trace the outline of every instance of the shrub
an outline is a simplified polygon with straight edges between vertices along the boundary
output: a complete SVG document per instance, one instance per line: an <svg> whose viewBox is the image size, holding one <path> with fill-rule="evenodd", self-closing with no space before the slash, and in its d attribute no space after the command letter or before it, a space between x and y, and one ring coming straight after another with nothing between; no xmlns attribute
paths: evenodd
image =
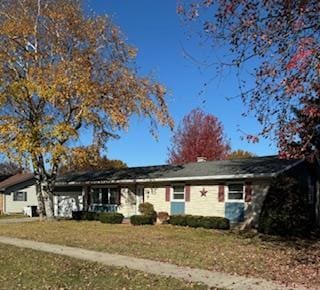
<svg viewBox="0 0 320 290"><path fill-rule="evenodd" d="M82 220L83 218L83 211L72 211L72 219L75 220Z"/></svg>
<svg viewBox="0 0 320 290"><path fill-rule="evenodd" d="M304 190L294 178L290 177L279 176L272 181L267 195L264 201L259 219L258 231L265 234L285 236L295 235L298 236L304 236L310 233L312 229L313 223L312 211L310 211L310 206L308 203L307 196Z"/></svg>
<svg viewBox="0 0 320 290"><path fill-rule="evenodd" d="M194 215L196 216L188 215L190 216L186 216L186 222L187 226L193 227L195 228L200 227L202 226L202 222L203 216L198 216Z"/></svg>
<svg viewBox="0 0 320 290"><path fill-rule="evenodd" d="M121 224L123 221L124 217L121 213L109 212L104 212L99 214L99 218L100 222L104 223L115 224Z"/></svg>
<svg viewBox="0 0 320 290"><path fill-rule="evenodd" d="M151 203L145 202L147 203L141 203L139 206L139 212L143 215L152 215L154 212L154 207Z"/></svg>
<svg viewBox="0 0 320 290"><path fill-rule="evenodd" d="M170 224L175 225L183 226L187 226L187 222L186 215L172 215L174 216L170 216L169 221Z"/></svg>
<svg viewBox="0 0 320 290"><path fill-rule="evenodd" d="M139 205L139 212L143 215L152 217L153 223L156 222L157 218L157 214L155 210L154 211L154 206L150 203L146 202Z"/></svg>
<svg viewBox="0 0 320 290"><path fill-rule="evenodd" d="M99 213L93 212L84 212L84 219L87 220L99 220Z"/></svg>
<svg viewBox="0 0 320 290"><path fill-rule="evenodd" d="M209 229L221 229L226 230L230 229L230 222L227 218L219 217L202 217L201 223L201 227Z"/></svg>
<svg viewBox="0 0 320 290"><path fill-rule="evenodd" d="M72 219L75 220L99 220L99 213L94 212L82 211L73 211L72 214Z"/></svg>
<svg viewBox="0 0 320 290"><path fill-rule="evenodd" d="M131 215L130 221L132 225L153 225L154 223L153 217L149 215L133 215L132 217Z"/></svg>
<svg viewBox="0 0 320 290"><path fill-rule="evenodd" d="M200 227L208 229L222 229L226 230L230 228L230 223L228 219L221 217L198 216L188 215L173 215L175 216L170 216L169 223L173 225L184 226L194 227L195 228Z"/></svg>
<svg viewBox="0 0 320 290"><path fill-rule="evenodd" d="M167 223L169 219L169 214L166 212L158 212L157 217L159 223L162 224Z"/></svg>

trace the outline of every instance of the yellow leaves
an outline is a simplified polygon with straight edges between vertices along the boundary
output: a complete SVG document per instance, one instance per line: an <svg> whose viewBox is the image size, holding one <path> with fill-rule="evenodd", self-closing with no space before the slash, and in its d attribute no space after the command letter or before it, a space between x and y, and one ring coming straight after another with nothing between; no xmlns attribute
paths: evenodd
<svg viewBox="0 0 320 290"><path fill-rule="evenodd" d="M53 138L59 139L58 140L67 138L68 139L77 137L78 135L77 131L71 125L67 123L60 123L54 126L53 125L52 131L48 132L49 135Z"/></svg>
<svg viewBox="0 0 320 290"><path fill-rule="evenodd" d="M130 58L136 58L138 50L137 48L132 47L128 46L128 54Z"/></svg>
<svg viewBox="0 0 320 290"><path fill-rule="evenodd" d="M57 160L68 155L70 142L79 139L79 128L85 126L91 128L93 132L99 132L91 139L98 140L100 146L104 145L106 132L111 133L113 129L128 129L130 117L135 114L151 118L154 123L173 126L165 101L166 90L162 85L148 77L140 77L135 71L132 61L136 56L137 50L125 42L118 27L114 26L108 17L103 16L87 18L77 0L68 1L60 0L53 1L41 0L41 17L38 17L37 0L13 0L0 3L0 11L10 17L0 17L0 35L6 40L2 43L0 55L0 113L2 117L0 121L0 144L3 152L19 155L35 155L42 154L49 158Z"/></svg>

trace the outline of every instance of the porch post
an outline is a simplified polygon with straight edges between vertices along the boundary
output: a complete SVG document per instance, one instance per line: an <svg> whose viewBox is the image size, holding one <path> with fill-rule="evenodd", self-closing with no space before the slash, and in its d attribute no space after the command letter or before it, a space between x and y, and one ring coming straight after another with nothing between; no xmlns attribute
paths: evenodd
<svg viewBox="0 0 320 290"><path fill-rule="evenodd" d="M83 209L84 211L88 211L90 203L90 193L91 189L90 185L86 185L84 186L83 187Z"/></svg>

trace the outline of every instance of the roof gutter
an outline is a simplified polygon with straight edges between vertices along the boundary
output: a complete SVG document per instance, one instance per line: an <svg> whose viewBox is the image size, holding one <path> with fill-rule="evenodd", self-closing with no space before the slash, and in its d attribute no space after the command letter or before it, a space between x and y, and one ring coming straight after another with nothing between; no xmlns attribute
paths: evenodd
<svg viewBox="0 0 320 290"><path fill-rule="evenodd" d="M184 177L180 177L160 178L156 178L152 179L148 178L142 179L127 179L111 180L89 181L79 182L75 181L65 182L56 182L56 185L71 185L94 184L108 184L131 183L142 183L159 182L163 182L186 181L194 181L213 180L236 179L262 178L268 178L275 177L278 173L274 173L270 174L259 174L225 175L204 176Z"/></svg>

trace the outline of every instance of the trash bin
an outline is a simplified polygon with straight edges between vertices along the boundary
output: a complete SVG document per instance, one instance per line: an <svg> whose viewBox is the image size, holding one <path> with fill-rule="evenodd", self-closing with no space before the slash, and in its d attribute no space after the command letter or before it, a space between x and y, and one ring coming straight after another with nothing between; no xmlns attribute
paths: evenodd
<svg viewBox="0 0 320 290"><path fill-rule="evenodd" d="M35 217L38 216L37 206L31 206L31 217Z"/></svg>
<svg viewBox="0 0 320 290"><path fill-rule="evenodd" d="M28 217L32 216L32 210L30 206L26 206L23 208L23 212L25 216L30 216Z"/></svg>

